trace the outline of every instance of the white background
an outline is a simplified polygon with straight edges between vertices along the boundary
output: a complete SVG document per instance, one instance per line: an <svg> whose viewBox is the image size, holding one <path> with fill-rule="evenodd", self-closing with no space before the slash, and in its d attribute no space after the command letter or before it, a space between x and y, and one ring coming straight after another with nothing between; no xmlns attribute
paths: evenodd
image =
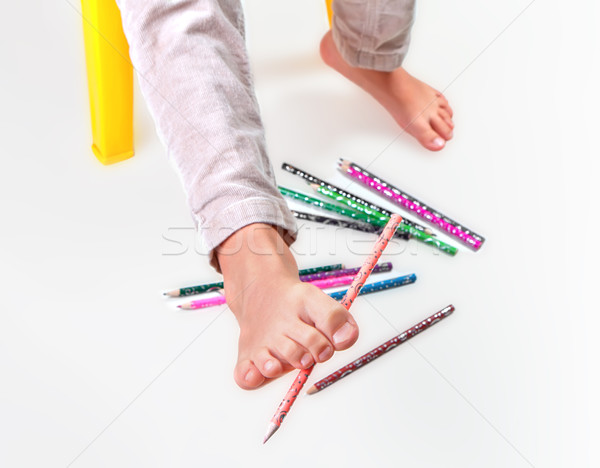
<svg viewBox="0 0 600 468"><path fill-rule="evenodd" d="M542 0L513 0L498 2L429 0L420 2L406 69L445 92L455 111L455 137L441 154L431 154L403 135L382 108L319 61L318 42L327 27L323 1L262 0L246 6L249 49L272 158L280 184L303 189L304 183L278 169L284 160L338 183L348 183L334 168L338 156L354 160L486 236L487 242L478 254L464 249L453 259L414 242L396 246L385 258L395 263L394 274L417 273L417 284L359 299L352 310L362 329L357 345L315 369L311 383L451 302L456 306L455 314L422 335L320 394L300 397L282 428L265 447L260 444L268 421L291 382L291 374L253 393L239 390L231 377L236 355L237 324L226 308L181 313L160 292L217 278L193 243L192 226L178 178L164 154L140 95L136 94L136 157L105 168L92 155L79 2L72 0L10 2L0 18L0 204L0 279L2 287L0 319L0 465L8 467L250 466L591 467L600 464L593 442L598 441L598 247L599 18L599 2ZM373 236L305 225L294 248L300 267L343 261L350 266L360 265ZM177 238L185 248L164 238Z"/></svg>

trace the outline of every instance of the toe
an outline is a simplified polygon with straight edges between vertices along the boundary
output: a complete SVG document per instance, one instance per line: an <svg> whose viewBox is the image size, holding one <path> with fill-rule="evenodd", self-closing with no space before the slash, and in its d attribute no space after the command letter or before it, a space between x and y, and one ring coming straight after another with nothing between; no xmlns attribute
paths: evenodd
<svg viewBox="0 0 600 468"><path fill-rule="evenodd" d="M438 116L442 118L451 129L454 129L454 123L451 116L444 108L440 108L438 112Z"/></svg>
<svg viewBox="0 0 600 468"><path fill-rule="evenodd" d="M294 340L288 337L283 337L278 342L276 346L277 354L291 366L298 369L306 369L315 363L310 352L300 344Z"/></svg>
<svg viewBox="0 0 600 468"><path fill-rule="evenodd" d="M333 354L334 350L332 344L326 336L314 327L300 321L297 326L290 330L288 334L289 337L308 351L314 362L323 362L329 359Z"/></svg>
<svg viewBox="0 0 600 468"><path fill-rule="evenodd" d="M276 378L284 374L282 363L266 348L261 348L256 354L253 359L253 361L257 369L261 372L264 377L269 378Z"/></svg>
<svg viewBox="0 0 600 468"><path fill-rule="evenodd" d="M326 337L336 350L341 350L346 349L356 342L358 335L358 327L351 314L345 308L318 289L314 289L314 299L308 303L307 311L310 319L317 329Z"/></svg>
<svg viewBox="0 0 600 468"><path fill-rule="evenodd" d="M453 111L448 102L445 98L443 99L438 100L439 102L440 108L444 109L444 110L452 119L453 115Z"/></svg>
<svg viewBox="0 0 600 468"><path fill-rule="evenodd" d="M441 91L434 90L435 94L435 96L437 99L439 103L444 103L442 104L448 105L448 102L446 98Z"/></svg>
<svg viewBox="0 0 600 468"><path fill-rule="evenodd" d="M410 126L407 130L410 133L426 148L432 151L438 151L445 147L446 140L432 128L430 124L424 120L422 120Z"/></svg>
<svg viewBox="0 0 600 468"><path fill-rule="evenodd" d="M438 116L433 116L430 120L430 124L435 131L446 140L450 140L453 135L452 129L445 121L445 120Z"/></svg>
<svg viewBox="0 0 600 468"><path fill-rule="evenodd" d="M264 382L265 378L262 374L252 362L252 361L246 359L238 362L234 371L234 378L237 384L243 389L247 390L257 388Z"/></svg>

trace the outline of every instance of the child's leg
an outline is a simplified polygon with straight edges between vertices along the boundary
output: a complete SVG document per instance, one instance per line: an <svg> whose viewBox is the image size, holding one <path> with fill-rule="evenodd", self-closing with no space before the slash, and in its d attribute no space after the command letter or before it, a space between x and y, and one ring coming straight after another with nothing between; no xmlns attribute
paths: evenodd
<svg viewBox="0 0 600 468"><path fill-rule="evenodd" d="M334 16L332 30L325 35L321 44L321 55L327 64L368 92L386 108L402 128L414 136L425 147L434 151L442 149L447 140L451 139L454 125L452 121L452 111L447 101L441 93L408 74L401 66L408 48L414 13L414 0L363 1L334 0L333 5Z"/></svg>
<svg viewBox="0 0 600 468"><path fill-rule="evenodd" d="M122 14L124 28L130 47L130 56L138 74L141 89L157 127L157 131L181 177L192 213L208 249L212 250L236 230L253 222L263 222L280 226L293 234L296 222L276 187L273 171L266 152L263 126L254 92L245 46L242 10L238 0L117 0Z"/></svg>
<svg viewBox="0 0 600 468"><path fill-rule="evenodd" d="M238 0L118 0L133 63L138 72L141 88L160 135L181 176L192 212L201 229L203 239L212 252L212 264L223 271L228 301L240 324L239 360L235 372L235 380L242 388L252 388L295 367L306 367L329 358L335 349L345 349L357 339L358 331L355 322L347 311L324 293L299 281L297 266L282 236L292 241L295 229L294 219L276 187L272 168L266 154L264 132L250 74L244 40L242 11Z"/></svg>

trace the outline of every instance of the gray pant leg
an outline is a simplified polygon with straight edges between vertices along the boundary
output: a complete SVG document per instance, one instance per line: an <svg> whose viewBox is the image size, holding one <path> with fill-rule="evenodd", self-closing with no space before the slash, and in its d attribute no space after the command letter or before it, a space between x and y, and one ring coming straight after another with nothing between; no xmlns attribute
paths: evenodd
<svg viewBox="0 0 600 468"><path fill-rule="evenodd" d="M391 71L401 66L408 49L410 38L410 30L413 22L415 7L415 0L334 0L332 5L334 14L332 28L334 41L343 58L352 66L383 71Z"/></svg>
<svg viewBox="0 0 600 468"><path fill-rule="evenodd" d="M129 43L131 60L138 72L141 89L156 124L159 135L178 170L187 194L188 202L206 247L211 251L211 264L219 269L212 251L235 231L249 224L260 222L280 226L293 238L296 227L295 220L277 189L272 167L266 153L264 131L254 90L245 47L243 15L239 0L117 0L122 14L124 30Z"/></svg>

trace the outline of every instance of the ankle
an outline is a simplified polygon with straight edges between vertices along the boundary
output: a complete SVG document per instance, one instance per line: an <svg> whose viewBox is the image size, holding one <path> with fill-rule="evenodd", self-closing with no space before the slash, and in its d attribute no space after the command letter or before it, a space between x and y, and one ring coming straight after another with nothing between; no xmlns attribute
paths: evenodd
<svg viewBox="0 0 600 468"><path fill-rule="evenodd" d="M246 303L246 298L258 289L268 288L275 280L279 283L286 281L293 282L298 280L298 269L294 258L286 243L275 227L270 225L257 223L246 226L237 231L228 238L215 250L224 278L226 293L230 301L237 302Z"/></svg>

